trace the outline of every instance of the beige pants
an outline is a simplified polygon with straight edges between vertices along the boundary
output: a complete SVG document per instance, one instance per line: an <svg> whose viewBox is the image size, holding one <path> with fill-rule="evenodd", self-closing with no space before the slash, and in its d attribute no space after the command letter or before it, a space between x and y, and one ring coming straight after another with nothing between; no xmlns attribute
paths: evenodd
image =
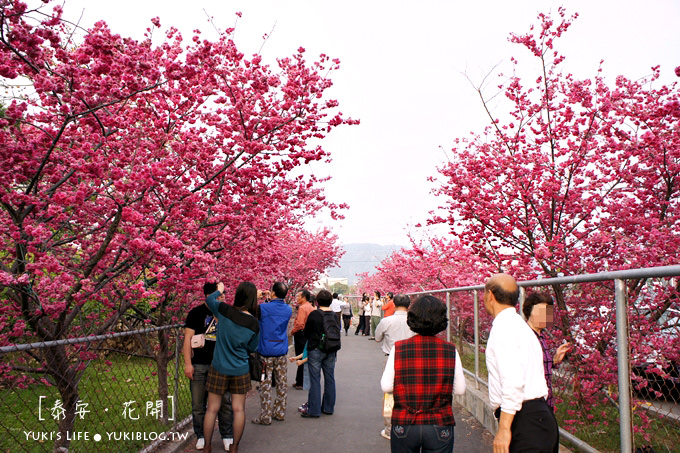
<svg viewBox="0 0 680 453"><path fill-rule="evenodd" d="M389 436L391 429L391 405L389 411L389 415L387 415L386 407L386 397L387 393L384 393L383 398L383 415L385 431ZM383 371L387 362L388 357L386 354L383 366ZM392 407L394 403L393 397L391 400Z"/></svg>

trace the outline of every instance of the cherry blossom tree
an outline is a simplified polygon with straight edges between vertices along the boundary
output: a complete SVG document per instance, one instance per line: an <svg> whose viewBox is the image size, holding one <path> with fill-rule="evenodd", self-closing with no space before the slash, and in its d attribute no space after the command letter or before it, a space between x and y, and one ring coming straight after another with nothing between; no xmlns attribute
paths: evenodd
<svg viewBox="0 0 680 453"><path fill-rule="evenodd" d="M388 291L395 293L409 293L467 286L480 284L480 276L488 275L494 271L493 265L479 258L474 252L456 239L431 237L419 240L410 235L411 246L396 251L380 263L374 274L363 273L357 285L358 291L370 293L377 289L384 293ZM455 293L450 296L451 308L450 318L453 335L471 342L474 334L474 307L471 292ZM440 293L439 297L446 297Z"/></svg>
<svg viewBox="0 0 680 453"><path fill-rule="evenodd" d="M322 233L315 242L302 233L302 217L326 208L337 218L344 207L324 199L321 180L295 171L301 164L331 159L318 143L336 126L357 123L337 112L338 101L324 98L324 92L332 84L327 74L337 69L340 63L322 54L317 62L306 62L302 48L291 57L279 59L276 69L264 64L258 54L248 59L236 49L229 30L215 41L202 40L198 31L186 45L177 29L168 28L162 45L153 45L150 34L161 27L156 17L142 42L114 34L100 21L77 42L77 30L62 19L59 5L46 13L44 5L31 9L24 3L15 0L3 2L0 18L0 75L5 91L0 119L0 179L3 188L0 222L0 282L3 298L0 320L4 344L16 341L47 341L109 331L142 301L156 312L156 321L174 320L194 299L199 281L217 279L234 282L247 276L252 263L267 263L271 243L286 237L337 255L334 236ZM78 380L92 354L80 347L55 346L46 350L39 370L56 381L68 416L60 425L60 431L72 430ZM167 339L160 335L159 368L167 356ZM315 261L319 267L334 260L333 256ZM262 265L260 279L274 268ZM11 372L11 364L3 364L3 371ZM305 277L291 274L292 280Z"/></svg>
<svg viewBox="0 0 680 453"><path fill-rule="evenodd" d="M458 139L449 163L439 169L441 186L434 192L444 201L444 213L430 218L430 224L444 223L481 258L521 279L527 279L677 263L680 234L678 210L680 173L679 94L677 84L657 87L660 70L652 67L652 76L632 81L620 75L611 86L600 69L596 77L581 80L564 71L564 58L556 49L556 43L577 16L568 17L561 8L555 18L541 13L537 28L526 35L512 35L510 39L527 50L535 63L536 76L527 84L519 76L519 59L512 58L513 73L500 88L505 95L504 102L493 103L485 95L485 83L477 87L483 107L488 114L489 124L481 135ZM613 290L607 285L584 285L575 289L554 285L560 331L554 341L561 342L564 337L574 340L581 359L577 365L583 384L577 397L592 400L609 384L615 382L615 373L604 372L602 363L615 364ZM663 337L659 321L671 306L677 308L678 285L631 281L628 288L631 302L631 342L634 357L644 357L644 352L656 347L665 357L678 360L678 337ZM501 115L492 108L497 105L511 109Z"/></svg>
<svg viewBox="0 0 680 453"><path fill-rule="evenodd" d="M293 296L298 290L303 289L318 281L322 276L324 271L337 265L344 252L337 244L337 236L325 228L315 233L300 231L285 232L279 236L277 242L272 251L274 255L271 265L276 268L271 270L266 274L287 283L289 287L289 295Z"/></svg>
<svg viewBox="0 0 680 453"><path fill-rule="evenodd" d="M479 275L490 271L490 266L483 261L457 240L444 238L432 237L425 239L416 239L410 234L409 238L411 245L396 251L382 261L373 274L364 273L356 286L363 292L371 292L375 290L403 293L416 292L438 288L442 289L477 284L479 280Z"/></svg>

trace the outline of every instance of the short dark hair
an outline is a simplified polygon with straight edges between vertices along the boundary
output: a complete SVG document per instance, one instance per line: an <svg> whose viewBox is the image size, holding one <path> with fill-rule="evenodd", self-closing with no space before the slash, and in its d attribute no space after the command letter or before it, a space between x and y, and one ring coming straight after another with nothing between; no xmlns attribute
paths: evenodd
<svg viewBox="0 0 680 453"><path fill-rule="evenodd" d="M382 297L381 296L381 295L380 291L377 290L373 292L375 293L373 294L377 295L378 298Z"/></svg>
<svg viewBox="0 0 680 453"><path fill-rule="evenodd" d="M389 292L388 291L387 296L389 299L394 299L394 295L393 292Z"/></svg>
<svg viewBox="0 0 680 453"><path fill-rule="evenodd" d="M485 291L489 291L493 294L495 299L498 303L515 307L517 305L519 298L519 286L513 291L507 291L503 289L500 285L495 282L488 282L485 286Z"/></svg>
<svg viewBox="0 0 680 453"><path fill-rule="evenodd" d="M410 306L407 316L407 323L411 330L418 334L426 336L433 336L446 329L448 322L446 314L446 306L444 302L433 296L426 295L419 298Z"/></svg>
<svg viewBox="0 0 680 453"><path fill-rule="evenodd" d="M256 315L257 309L257 290L255 285L251 282L246 281L239 284L234 295L234 307L239 308L244 308L253 315Z"/></svg>
<svg viewBox="0 0 680 453"><path fill-rule="evenodd" d="M333 300L332 295L329 291L325 290L322 290L317 293L316 298L317 301L320 307L329 307Z"/></svg>
<svg viewBox="0 0 680 453"><path fill-rule="evenodd" d="M203 286L203 291L205 296L209 295L217 291L217 284L214 282L205 282Z"/></svg>
<svg viewBox="0 0 680 453"><path fill-rule="evenodd" d="M370 300L369 299L369 297L365 292L362 297L362 302Z"/></svg>
<svg viewBox="0 0 680 453"><path fill-rule="evenodd" d="M286 284L282 282L276 281L272 286L272 290L276 298L282 299L285 298L288 292L288 288Z"/></svg>
<svg viewBox="0 0 680 453"><path fill-rule="evenodd" d="M552 306L554 305L552 298L548 293L542 292L530 292L524 302L522 309L525 319L529 319L534 306L543 303Z"/></svg>
<svg viewBox="0 0 680 453"><path fill-rule="evenodd" d="M400 307L407 308L410 306L411 302L410 297L403 294L398 294L392 299L394 299L394 303L395 307ZM390 294L392 293L388 293L388 295Z"/></svg>
<svg viewBox="0 0 680 453"><path fill-rule="evenodd" d="M332 294L332 298L334 299L338 299L339 296L337 292L335 292Z"/></svg>
<svg viewBox="0 0 680 453"><path fill-rule="evenodd" d="M310 300L311 302L311 293L307 289L303 289L298 292L302 297L309 302Z"/></svg>

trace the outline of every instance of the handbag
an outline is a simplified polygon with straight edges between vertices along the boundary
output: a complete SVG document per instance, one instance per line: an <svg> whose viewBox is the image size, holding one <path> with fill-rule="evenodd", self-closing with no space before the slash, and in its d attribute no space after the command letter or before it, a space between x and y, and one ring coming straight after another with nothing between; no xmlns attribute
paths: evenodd
<svg viewBox="0 0 680 453"><path fill-rule="evenodd" d="M391 418L394 404L394 400L393 393L384 393L383 406L383 417L387 418Z"/></svg>
<svg viewBox="0 0 680 453"><path fill-rule="evenodd" d="M191 338L191 348L200 348L204 347L205 343L205 335L203 334L199 334L197 335L193 335Z"/></svg>
<svg viewBox="0 0 680 453"><path fill-rule="evenodd" d="M262 382L263 366L263 361L261 355L256 351L250 353L248 359L250 376L251 380L258 382Z"/></svg>
<svg viewBox="0 0 680 453"><path fill-rule="evenodd" d="M201 348L205 346L205 334L198 334L192 336L191 341L191 348ZM206 333L207 332L211 331L214 327L216 323L216 317L213 317L210 323L206 329Z"/></svg>

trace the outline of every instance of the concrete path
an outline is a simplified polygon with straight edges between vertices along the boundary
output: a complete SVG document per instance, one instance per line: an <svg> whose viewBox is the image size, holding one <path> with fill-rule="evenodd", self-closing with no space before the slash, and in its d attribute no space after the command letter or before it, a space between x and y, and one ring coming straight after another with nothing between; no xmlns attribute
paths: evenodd
<svg viewBox="0 0 680 453"><path fill-rule="evenodd" d="M255 391L248 395L246 407L246 425L239 451L260 453L323 452L367 452L386 453L390 451L389 441L379 435L383 427L382 408L382 394L379 383L385 358L379 344L363 336L355 336L351 328L348 336L342 336L342 348L339 352L335 371L337 394L335 413L331 416L323 415L319 418L302 418L296 409L307 400L307 392L293 389L292 385L296 366L290 363L288 372L289 386L286 417L284 422L273 421L270 426L254 425L249 421L259 415L259 396ZM453 409L456 420L454 451L471 453L492 451L493 437L472 415L457 404ZM193 452L196 439L191 435L186 443L162 446L157 452ZM219 435L216 430L213 439L213 451L224 451Z"/></svg>

